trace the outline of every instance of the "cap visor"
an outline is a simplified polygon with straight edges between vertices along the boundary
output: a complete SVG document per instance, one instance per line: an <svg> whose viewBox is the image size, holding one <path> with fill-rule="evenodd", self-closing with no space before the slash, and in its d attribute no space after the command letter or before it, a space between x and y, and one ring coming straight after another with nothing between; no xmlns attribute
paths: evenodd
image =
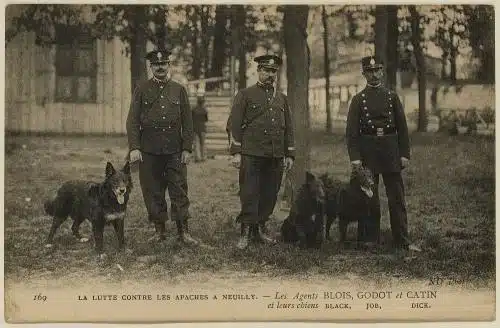
<svg viewBox="0 0 500 328"><path fill-rule="evenodd" d="M371 66L366 66L362 68L365 70L374 70L383 68L383 65L379 64Z"/></svg>
<svg viewBox="0 0 500 328"><path fill-rule="evenodd" d="M278 70L279 67L276 65L270 65L262 64L259 66L266 68L276 70Z"/></svg>

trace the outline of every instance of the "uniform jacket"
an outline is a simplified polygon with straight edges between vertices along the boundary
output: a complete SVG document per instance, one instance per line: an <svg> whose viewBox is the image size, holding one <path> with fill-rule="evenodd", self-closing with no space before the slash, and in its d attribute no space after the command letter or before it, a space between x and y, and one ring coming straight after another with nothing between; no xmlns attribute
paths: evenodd
<svg viewBox="0 0 500 328"><path fill-rule="evenodd" d="M346 136L348 152L351 161L360 160L376 173L391 172L401 172L401 156L410 159L410 149L407 125L403 107L397 94L385 87L372 87L368 86L363 90L354 96L351 102L348 113L346 131Z"/></svg>
<svg viewBox="0 0 500 328"><path fill-rule="evenodd" d="M192 152L193 128L192 113L190 107L186 90L183 86L178 83L171 80L164 83L151 79L138 85L134 91L126 125L130 150L138 149L144 152L152 154L172 154L184 150Z"/></svg>
<svg viewBox="0 0 500 328"><path fill-rule="evenodd" d="M290 110L286 96L279 91L273 96L274 89L271 87L264 87L259 83L239 91L236 95L234 99L228 124L228 128L230 128L231 144L230 149L231 154L241 153L242 155L246 155L278 158L283 157L295 157L295 153L293 123Z"/></svg>

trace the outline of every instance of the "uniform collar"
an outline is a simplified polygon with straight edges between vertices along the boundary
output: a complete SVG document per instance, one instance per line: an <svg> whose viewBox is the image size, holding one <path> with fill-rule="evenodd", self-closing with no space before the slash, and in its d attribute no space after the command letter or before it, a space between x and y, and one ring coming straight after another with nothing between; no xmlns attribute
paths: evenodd
<svg viewBox="0 0 500 328"><path fill-rule="evenodd" d="M274 88L274 86L272 85L265 84L259 81L257 81L257 86L258 86L266 90L273 90Z"/></svg>
<svg viewBox="0 0 500 328"><path fill-rule="evenodd" d="M153 75L152 79L155 83L162 84L167 84L171 79L171 74L172 73L168 72L167 73L165 80L161 80L157 78Z"/></svg>
<svg viewBox="0 0 500 328"><path fill-rule="evenodd" d="M170 81L170 77L167 76L167 79L163 80L157 79L157 78L153 76L152 81L158 84L165 84L169 82Z"/></svg>
<svg viewBox="0 0 500 328"><path fill-rule="evenodd" d="M367 87L374 88L380 88L382 86L382 82L379 82L379 83L375 85L370 85L372 84L367 83Z"/></svg>

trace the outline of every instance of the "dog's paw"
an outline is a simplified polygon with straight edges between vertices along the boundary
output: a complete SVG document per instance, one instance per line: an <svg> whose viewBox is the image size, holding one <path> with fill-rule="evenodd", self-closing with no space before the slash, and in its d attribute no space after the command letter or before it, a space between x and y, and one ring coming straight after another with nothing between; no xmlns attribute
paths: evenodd
<svg viewBox="0 0 500 328"><path fill-rule="evenodd" d="M50 243L46 243L48 244L45 244L45 248L52 248L54 245Z"/></svg>
<svg viewBox="0 0 500 328"><path fill-rule="evenodd" d="M81 243L85 243L89 241L89 238L84 237L80 237L82 238L79 238L79 242Z"/></svg>

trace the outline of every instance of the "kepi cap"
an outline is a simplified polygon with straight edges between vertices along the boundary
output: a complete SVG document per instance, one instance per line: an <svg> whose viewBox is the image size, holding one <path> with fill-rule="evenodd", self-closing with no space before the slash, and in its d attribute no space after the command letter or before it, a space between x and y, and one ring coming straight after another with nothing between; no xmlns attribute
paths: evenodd
<svg viewBox="0 0 500 328"><path fill-rule="evenodd" d="M170 59L171 52L167 50L163 49L157 49L159 50L154 50L148 53L147 54L145 58L148 60L152 63L167 63L171 60Z"/></svg>
<svg viewBox="0 0 500 328"><path fill-rule="evenodd" d="M259 67L264 67L273 69L278 70L279 68L282 64L282 59L279 57L275 55L264 55L253 58L256 63L257 62Z"/></svg>
<svg viewBox="0 0 500 328"><path fill-rule="evenodd" d="M382 63L379 59L374 56L365 56L367 57L363 57L361 61L363 71L364 70L368 70L372 69L383 68L383 64Z"/></svg>

